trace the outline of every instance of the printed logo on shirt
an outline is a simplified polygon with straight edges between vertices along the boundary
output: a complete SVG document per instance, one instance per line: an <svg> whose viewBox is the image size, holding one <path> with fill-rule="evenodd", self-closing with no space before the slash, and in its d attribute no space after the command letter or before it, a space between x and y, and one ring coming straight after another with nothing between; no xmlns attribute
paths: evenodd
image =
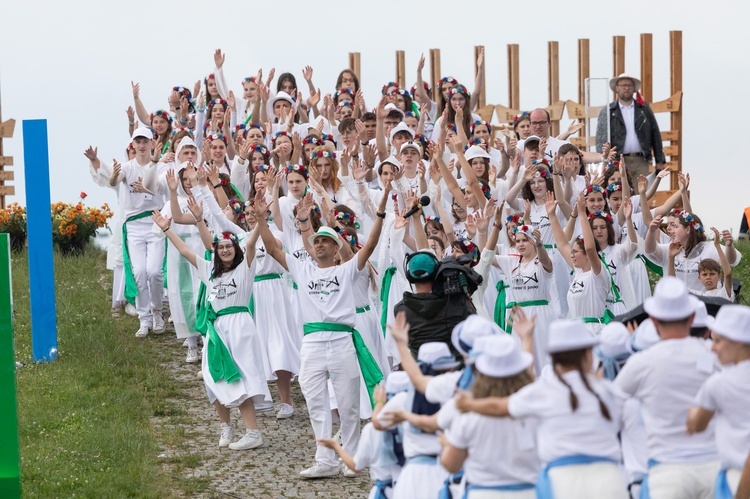
<svg viewBox="0 0 750 499"><path fill-rule="evenodd" d="M585 282L581 281L574 280L572 284L571 283L570 292L572 294L578 294L583 293L584 289L584 283Z"/></svg>
<svg viewBox="0 0 750 499"><path fill-rule="evenodd" d="M292 254L296 259L302 261L307 260L309 259L309 255L307 251L303 248L295 251Z"/></svg>
<svg viewBox="0 0 750 499"><path fill-rule="evenodd" d="M337 275L331 278L322 278L310 280L307 286L308 293L311 297L314 296L323 301L327 301L333 293L340 293L340 286Z"/></svg>
<svg viewBox="0 0 750 499"><path fill-rule="evenodd" d="M236 294L237 292L237 287L236 283L234 279L229 282L220 282L214 284L214 291L216 294L216 299L226 299Z"/></svg>
<svg viewBox="0 0 750 499"><path fill-rule="evenodd" d="M514 289L522 289L526 290L537 289L539 288L539 281L538 276L536 271L531 275L527 275L520 273L513 277L512 281L512 285Z"/></svg>
<svg viewBox="0 0 750 499"><path fill-rule="evenodd" d="M551 225L549 217L545 214L540 216L540 220L537 222L532 221L531 223L532 227L539 229L541 232L541 229L550 227Z"/></svg>
<svg viewBox="0 0 750 499"><path fill-rule="evenodd" d="M674 265L675 267L675 274L679 273L686 274L698 274L698 262L688 262L684 260L680 259L681 260L675 259Z"/></svg>

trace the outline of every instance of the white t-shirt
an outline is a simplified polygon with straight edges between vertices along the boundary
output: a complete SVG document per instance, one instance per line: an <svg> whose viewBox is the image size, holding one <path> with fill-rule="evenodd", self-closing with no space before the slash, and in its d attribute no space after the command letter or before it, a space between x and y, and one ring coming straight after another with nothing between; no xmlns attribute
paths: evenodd
<svg viewBox="0 0 750 499"><path fill-rule="evenodd" d="M252 293L252 288L255 275L255 265L248 266L244 260L236 268L219 276L211 279L214 263L196 254L197 273L199 278L207 287L206 296L213 309L217 312L226 308L234 306L242 306L247 307Z"/></svg>
<svg viewBox="0 0 750 499"><path fill-rule="evenodd" d="M600 411L599 401L584 385L579 373L575 371L566 372L561 376L570 386L578 399L578 407L576 411L572 411L570 403L570 391L556 376L552 369L548 369L534 382L510 396L508 406L509 413L514 419L538 418L537 445L540 460L545 464L560 457L584 454L610 458L619 462L620 458L620 447L617 435L620 426L622 401L616 396L612 386L609 382L588 375L587 379L592 389L597 393L609 410L611 420L606 420Z"/></svg>
<svg viewBox="0 0 750 499"><path fill-rule="evenodd" d="M341 265L324 268L320 268L310 263L300 261L294 258L288 257L286 261L289 272L299 287L297 296L301 301L302 323L324 322L336 323L354 327L356 322L354 296L354 289L356 280L360 271L358 267L358 259L354 258ZM303 336L303 342L314 342L329 341L345 337L350 333L342 332L323 331Z"/></svg>
<svg viewBox="0 0 750 499"><path fill-rule="evenodd" d="M121 172L124 178L125 189L119 192L126 194L120 197L120 201L123 211L123 221L132 216L147 211L160 211L165 203L166 197L164 192L157 192L153 194L145 193L136 191L132 186L133 183L144 178L146 170L150 167L150 162L143 166L139 165L136 159L132 159L122 165ZM151 220L146 219L150 224Z"/></svg>
<svg viewBox="0 0 750 499"><path fill-rule="evenodd" d="M461 376L461 371L452 371L435 376L429 380L425 389L425 397L428 402L435 404L444 404L453 397L459 380Z"/></svg>
<svg viewBox="0 0 750 499"><path fill-rule="evenodd" d="M468 450L468 455L464 463L464 470L467 482L476 485L507 485L523 483L535 484L540 467L536 449L536 439L537 422L533 419L516 420L509 418L490 417L472 413L458 415L447 434L448 441L455 447Z"/></svg>
<svg viewBox="0 0 750 499"><path fill-rule="evenodd" d="M716 445L723 468L731 468L742 469L746 461L750 447L750 361L743 361L710 376L702 386L695 399L695 405L715 412L714 416L716 437Z"/></svg>
<svg viewBox="0 0 750 499"><path fill-rule="evenodd" d="M569 317L574 318L581 318L586 317L599 318L603 316L606 305L606 301L611 288L611 284L610 275L602 264L599 275L595 275L592 269L585 272L576 267L572 282L567 293L567 299L569 310Z"/></svg>
<svg viewBox="0 0 750 499"><path fill-rule="evenodd" d="M367 423L362 429L356 452L353 458L357 470L361 470L369 466L369 473L372 480L382 480L386 481L397 477L400 469L395 459L388 459L388 453L382 449L384 436L385 432L375 429L372 423Z"/></svg>
<svg viewBox="0 0 750 499"><path fill-rule="evenodd" d="M415 431L408 422L401 423L403 434L403 448L405 457L408 458L419 455L438 456L441 451L441 447L435 434L420 432ZM412 408L413 396L407 392L401 392L392 397L385 405L380 413L380 418L384 424L388 424L388 420L382 417L387 413L401 410L410 412Z"/></svg>
<svg viewBox="0 0 750 499"><path fill-rule="evenodd" d="M713 243L708 241L704 241L697 244L690 253L689 257L685 257L684 251L680 251L675 258L675 277L683 281L690 291L703 291L704 287L698 277L698 266L701 260L709 258L720 261L717 251ZM646 255L650 259L655 263L665 269L668 267L668 244L658 244L654 252ZM730 263L732 267L736 266L741 260L741 254L736 250L736 260Z"/></svg>
<svg viewBox="0 0 750 499"><path fill-rule="evenodd" d="M663 339L649 348L631 356L614 381L615 386L627 396L638 399L641 404L641 412L648 439L648 457L659 462L674 463L707 461L717 459L712 422L703 433L688 435L685 428L688 411L702 385L715 370L715 359L703 341L692 336L680 339Z"/></svg>

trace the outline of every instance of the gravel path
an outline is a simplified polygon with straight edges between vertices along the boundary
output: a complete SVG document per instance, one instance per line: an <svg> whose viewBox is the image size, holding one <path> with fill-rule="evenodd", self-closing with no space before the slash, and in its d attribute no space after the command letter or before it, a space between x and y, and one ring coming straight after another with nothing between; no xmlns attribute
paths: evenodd
<svg viewBox="0 0 750 499"><path fill-rule="evenodd" d="M333 479L303 480L298 477L299 471L312 465L315 451L314 438L303 397L297 383L292 383L292 395L296 413L291 419L276 420L276 411L258 414L258 422L265 442L262 447L248 451L219 450L219 422L213 407L209 405L200 373L200 364L188 364L184 362L185 350L174 338L173 333L168 333L156 341L162 341L172 361L164 365L173 375L179 387L174 397L167 402L165 414L151 419L161 448L159 456L162 460L164 473L174 478L180 489L175 491L176 497L266 497L271 498L302 497L366 497L372 485L366 471L358 478L344 478L343 474ZM237 409L232 411L232 420L237 429L235 439L245 430ZM279 400L275 384L268 384L275 402Z"/></svg>

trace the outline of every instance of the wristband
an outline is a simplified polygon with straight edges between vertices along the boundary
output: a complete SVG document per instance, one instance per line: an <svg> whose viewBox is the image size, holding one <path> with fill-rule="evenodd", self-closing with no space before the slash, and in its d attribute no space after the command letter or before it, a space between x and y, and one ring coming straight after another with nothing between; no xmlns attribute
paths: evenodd
<svg viewBox="0 0 750 499"><path fill-rule="evenodd" d="M540 242L536 244L537 249L538 248L542 248L543 247L543 243Z"/></svg>
<svg viewBox="0 0 750 499"><path fill-rule="evenodd" d="M386 218L386 214L384 213L377 212L376 215L378 217L382 219L384 219Z"/></svg>
<svg viewBox="0 0 750 499"><path fill-rule="evenodd" d="M214 189L217 189L221 187L222 186L221 181L220 183L216 183L218 184L213 185Z"/></svg>
<svg viewBox="0 0 750 499"><path fill-rule="evenodd" d="M309 221L309 216L308 218L303 220L299 219L297 219L297 222L301 224L306 223Z"/></svg>
<svg viewBox="0 0 750 499"><path fill-rule="evenodd" d="M502 225L498 223L493 223L493 227L498 229L498 230L502 229Z"/></svg>
<svg viewBox="0 0 750 499"><path fill-rule="evenodd" d="M170 227L168 227L162 231L165 233L169 230L170 230Z"/></svg>
<svg viewBox="0 0 750 499"><path fill-rule="evenodd" d="M571 218L578 218L578 217L577 213L574 217L571 213Z"/></svg>
<svg viewBox="0 0 750 499"><path fill-rule="evenodd" d="M134 126L135 124L135 122L129 122L130 127L131 126Z"/></svg>
<svg viewBox="0 0 750 499"><path fill-rule="evenodd" d="M369 144L369 142L361 142L361 145L364 146L368 146Z"/></svg>
<svg viewBox="0 0 750 499"><path fill-rule="evenodd" d="M486 236L487 234L487 232L481 233L483 232L477 232L478 235L482 236Z"/></svg>

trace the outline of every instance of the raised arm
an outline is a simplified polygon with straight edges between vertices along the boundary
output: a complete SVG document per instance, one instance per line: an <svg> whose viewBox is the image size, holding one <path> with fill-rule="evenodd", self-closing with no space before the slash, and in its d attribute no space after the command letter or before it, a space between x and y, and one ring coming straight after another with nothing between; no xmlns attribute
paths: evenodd
<svg viewBox="0 0 750 499"><path fill-rule="evenodd" d="M469 188L477 199L477 203L480 210L485 208L487 200L479 184L476 174L473 169L469 164L464 155L463 149L458 138L453 138L455 152L462 168L463 173L467 183L467 188Z"/></svg>
<svg viewBox="0 0 750 499"><path fill-rule="evenodd" d="M428 376L423 374L408 347L408 337L410 326L406 319L406 313L402 311L396 315L394 325L387 325L388 329L397 345L401 359L401 367L408 375L416 391L424 394L428 383L434 376Z"/></svg>
<svg viewBox="0 0 750 499"><path fill-rule="evenodd" d="M490 397L479 399L474 399L468 392L460 391L458 395L455 399L456 408L462 413L471 412L488 416L505 417L509 415L508 408L508 397L498 398L500 397Z"/></svg>
<svg viewBox="0 0 750 499"><path fill-rule="evenodd" d="M285 270L289 271L287 264L286 255L281 248L276 243L275 238L271 232L266 222L266 216L268 209L263 192L258 192L255 199L254 212L256 220L256 228L260 233L264 245L268 254L276 260Z"/></svg>
<svg viewBox="0 0 750 499"><path fill-rule="evenodd" d="M471 97L470 105L470 109L473 110L478 107L479 97L483 87L484 75L485 68L484 63L484 49L482 49L477 59L476 65L477 69L477 73L475 79L474 90Z"/></svg>
<svg viewBox="0 0 750 499"><path fill-rule="evenodd" d="M170 193L169 200L172 219L175 223L186 225L190 225L195 224L198 220L191 214L182 213L178 198L178 189L179 181L176 177L175 173L173 169L169 169L166 173L166 181Z"/></svg>
<svg viewBox="0 0 750 499"><path fill-rule="evenodd" d="M456 202L465 209L466 207L466 202L462 191L456 179L450 171L443 160L444 142L441 142L437 147L437 154L433 154L433 158L439 169L441 177L450 191L455 202Z"/></svg>
<svg viewBox="0 0 750 499"><path fill-rule="evenodd" d="M563 161L556 154L552 167L552 173L553 185L555 196L558 201L558 205L562 213L566 219L570 218L573 209L568 201L562 181L563 175Z"/></svg>
<svg viewBox="0 0 750 499"><path fill-rule="evenodd" d="M389 154L388 146L386 141L384 125L383 121L389 112L384 109L388 101L386 96L383 96L378 104L376 111L376 142L379 158L381 162L388 158Z"/></svg>
<svg viewBox="0 0 750 499"><path fill-rule="evenodd" d="M651 260L658 262L663 262L663 254L657 244L657 234L662 221L662 216L658 216L654 217L648 229L644 244L644 250L647 256L652 255L655 257Z"/></svg>
<svg viewBox="0 0 750 499"><path fill-rule="evenodd" d="M524 185L530 181L536 171L531 165L527 165L522 175L518 179L516 183L512 185L507 194L506 200L510 208L517 211L520 210L517 200L520 193ZM514 159L514 163L517 162L520 166L520 154Z"/></svg>
<svg viewBox="0 0 750 499"><path fill-rule="evenodd" d="M197 267L196 255L179 236L170 229L171 223L171 219L163 217L160 212L153 210L152 217L157 226L159 226L171 242L180 253L189 263L195 267Z"/></svg>
<svg viewBox="0 0 750 499"><path fill-rule="evenodd" d="M681 250L679 243L671 242L668 247L667 275L670 276L675 277L675 258Z"/></svg>
<svg viewBox="0 0 750 499"><path fill-rule="evenodd" d="M378 243L382 229L383 221L385 217L385 212L387 201L391 191L391 183L389 182L385 185L385 190L378 207L378 211L372 228L367 240L364 245L357 254L357 259L358 269L361 270L366 266L367 262L374 251Z"/></svg>
<svg viewBox="0 0 750 499"><path fill-rule="evenodd" d="M546 194L545 207L550 221L551 227L556 244L560 253L564 258L571 269L575 268L571 256L571 252L569 240L566 237L556 215L557 206L557 202L554 197L553 193L548 191Z"/></svg>
<svg viewBox="0 0 750 499"><path fill-rule="evenodd" d="M722 239L722 235L729 234L729 245L732 245L731 236L728 231L724 231L721 235L715 227L711 227L711 229L714 233L714 245L717 252L724 276L724 288L727 295L727 299L731 298L733 290L732 273L732 269L728 257L722 249L720 242ZM726 235L725 240L726 242Z"/></svg>
<svg viewBox="0 0 750 499"><path fill-rule="evenodd" d="M592 272L598 276L602 270L602 263L596 248L596 243L591 226L587 219L585 204L585 198L582 192L580 193L577 205L578 216L581 217L581 224L580 224L583 237L584 247L590 263Z"/></svg>
<svg viewBox="0 0 750 499"><path fill-rule="evenodd" d="M535 241L535 245L537 249L537 254L539 261L546 272L551 273L553 270L553 263L542 242L540 230L534 229L532 233L534 237Z"/></svg>
<svg viewBox="0 0 750 499"><path fill-rule="evenodd" d="M135 109L138 118L144 125L149 126L150 124L150 116L144 105L141 100L139 95L140 89L140 85L131 81L131 85L133 94Z"/></svg>

